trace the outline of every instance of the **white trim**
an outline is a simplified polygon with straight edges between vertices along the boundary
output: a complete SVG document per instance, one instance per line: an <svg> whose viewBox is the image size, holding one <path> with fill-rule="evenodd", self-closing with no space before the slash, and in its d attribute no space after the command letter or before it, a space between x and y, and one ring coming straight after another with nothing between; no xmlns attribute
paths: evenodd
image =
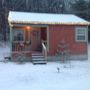
<svg viewBox="0 0 90 90"><path fill-rule="evenodd" d="M78 42L87 42L87 27L77 26L75 28L75 41ZM80 35L81 36L85 36L85 39L86 40L78 40L78 38L76 38ZM80 32L78 35L78 30L82 30L82 28L85 32L85 35L84 34L80 34Z"/></svg>

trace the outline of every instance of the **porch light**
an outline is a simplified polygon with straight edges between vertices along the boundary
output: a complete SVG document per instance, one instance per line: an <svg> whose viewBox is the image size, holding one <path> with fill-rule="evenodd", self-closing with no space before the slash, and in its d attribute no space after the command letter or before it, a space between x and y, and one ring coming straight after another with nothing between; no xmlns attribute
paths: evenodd
<svg viewBox="0 0 90 90"><path fill-rule="evenodd" d="M30 30L32 28L30 26L26 26L26 30Z"/></svg>

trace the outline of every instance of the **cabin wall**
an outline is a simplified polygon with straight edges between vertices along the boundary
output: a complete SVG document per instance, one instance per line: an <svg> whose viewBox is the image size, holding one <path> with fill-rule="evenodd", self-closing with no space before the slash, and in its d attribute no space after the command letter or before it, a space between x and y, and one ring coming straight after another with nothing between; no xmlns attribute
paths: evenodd
<svg viewBox="0 0 90 90"><path fill-rule="evenodd" d="M68 44L68 48L70 52L70 54L75 55L86 55L87 53L87 42L76 42L75 39L75 26L69 26L61 25L63 26L57 25L51 25L47 28L49 28L49 53L47 53L51 56L55 55L58 49L58 47L59 43L63 40Z"/></svg>

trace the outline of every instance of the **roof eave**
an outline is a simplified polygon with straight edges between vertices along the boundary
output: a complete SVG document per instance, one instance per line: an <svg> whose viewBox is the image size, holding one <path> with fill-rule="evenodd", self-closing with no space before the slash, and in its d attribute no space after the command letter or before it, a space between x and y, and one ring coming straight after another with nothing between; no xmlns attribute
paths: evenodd
<svg viewBox="0 0 90 90"><path fill-rule="evenodd" d="M68 22L43 22L31 21L33 22L27 21L9 21L9 22L11 26L14 22L15 25L15 23L20 24L33 24L37 25L38 24L42 24L55 25L85 25L89 26L90 24L90 22L82 22L84 23L79 22L75 23L71 22L66 23Z"/></svg>

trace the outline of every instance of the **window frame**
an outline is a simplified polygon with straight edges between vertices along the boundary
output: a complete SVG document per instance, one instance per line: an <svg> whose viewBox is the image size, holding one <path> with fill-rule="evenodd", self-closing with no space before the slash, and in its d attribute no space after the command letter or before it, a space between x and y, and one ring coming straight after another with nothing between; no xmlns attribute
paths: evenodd
<svg viewBox="0 0 90 90"><path fill-rule="evenodd" d="M75 41L78 42L87 42L87 29L88 31L87 27L86 27L79 26L75 27ZM78 36L85 36L85 39L80 40L79 41ZM78 30L84 30L84 34L78 33Z"/></svg>

